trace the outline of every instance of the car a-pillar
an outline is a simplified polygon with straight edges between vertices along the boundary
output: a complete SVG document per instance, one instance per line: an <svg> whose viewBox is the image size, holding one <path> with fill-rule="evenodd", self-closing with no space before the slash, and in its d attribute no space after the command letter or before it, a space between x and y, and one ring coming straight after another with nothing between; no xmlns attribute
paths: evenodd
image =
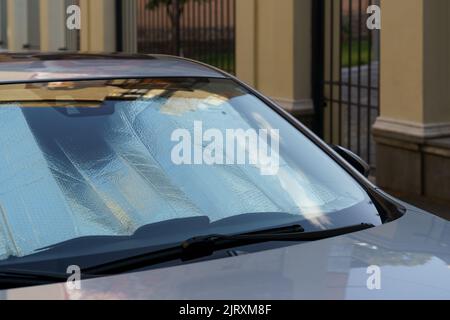
<svg viewBox="0 0 450 320"><path fill-rule="evenodd" d="M450 201L450 58L450 26L447 22L450 18L449 2L445 0L430 1L422 0L399 0L382 2L381 53L381 68L380 90L381 94L380 115L372 129L377 145L376 176L378 186L402 195L422 196ZM398 19L406 19L404 24Z"/></svg>

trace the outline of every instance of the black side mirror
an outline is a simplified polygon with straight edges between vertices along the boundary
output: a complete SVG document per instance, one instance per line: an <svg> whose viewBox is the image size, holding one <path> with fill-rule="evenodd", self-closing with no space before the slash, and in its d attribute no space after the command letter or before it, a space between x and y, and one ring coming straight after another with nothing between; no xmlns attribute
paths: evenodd
<svg viewBox="0 0 450 320"><path fill-rule="evenodd" d="M340 146L335 145L331 145L331 148L343 158L352 166L359 172L366 177L369 177L370 171L370 166L360 157L351 151Z"/></svg>

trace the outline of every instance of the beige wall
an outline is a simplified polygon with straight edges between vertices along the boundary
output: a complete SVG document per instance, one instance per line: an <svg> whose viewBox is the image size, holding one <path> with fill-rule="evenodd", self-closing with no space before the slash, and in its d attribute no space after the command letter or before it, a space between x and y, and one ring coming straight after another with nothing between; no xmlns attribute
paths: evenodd
<svg viewBox="0 0 450 320"><path fill-rule="evenodd" d="M298 1L294 0L241 0L237 2L236 33L236 72L238 77L277 101L288 110L293 111L303 109L312 110L310 78L311 80L311 0Z"/></svg>
<svg viewBox="0 0 450 320"><path fill-rule="evenodd" d="M381 58L381 114L372 129L377 143L377 184L382 188L402 194L423 196L448 201L450 193L450 179L447 173L450 166L450 27L449 19L450 13L450 0L398 0L394 1L382 1Z"/></svg>
<svg viewBox="0 0 450 320"><path fill-rule="evenodd" d="M424 105L423 118L425 123L435 123L450 122L450 25L449 21L450 15L450 1L446 0L428 0L424 5L424 79Z"/></svg>
<svg viewBox="0 0 450 320"><path fill-rule="evenodd" d="M257 71L256 67L257 63L256 48L257 45L256 28L257 13L256 12L257 0L242 0L236 2L236 72L238 77L242 80L253 86L257 86Z"/></svg>
<svg viewBox="0 0 450 320"><path fill-rule="evenodd" d="M64 2L60 0L40 0L40 51L57 51L65 46L65 9Z"/></svg>
<svg viewBox="0 0 450 320"><path fill-rule="evenodd" d="M257 11L258 17L256 26L257 28L257 50L258 58L257 63L258 75L257 82L258 88L268 95L277 98L294 98L294 46L293 42L294 36L294 5L293 1L289 0L274 1L270 0L258 0Z"/></svg>
<svg viewBox="0 0 450 320"><path fill-rule="evenodd" d="M80 0L81 16L81 51L100 52L114 52L116 49L116 38L115 5L115 0Z"/></svg>
<svg viewBox="0 0 450 320"><path fill-rule="evenodd" d="M428 125L435 123L450 123L450 25L447 20L450 15L450 0L434 0L430 1L416 0L382 1L382 17L383 21L381 43L381 117L386 118ZM399 21L399 17L404 17L404 21Z"/></svg>
<svg viewBox="0 0 450 320"><path fill-rule="evenodd" d="M382 25L381 48L381 113L383 117L419 122L423 122L423 93L422 89L423 79L423 39L422 35L423 27L423 13L422 0L395 0L395 1L382 1ZM400 23L400 17L407 17L407 20L414 23Z"/></svg>
<svg viewBox="0 0 450 320"><path fill-rule="evenodd" d="M27 27L27 0L7 0L7 14L8 18L7 22L8 26L7 34L8 42L8 49L11 51L23 51L23 45L28 42Z"/></svg>

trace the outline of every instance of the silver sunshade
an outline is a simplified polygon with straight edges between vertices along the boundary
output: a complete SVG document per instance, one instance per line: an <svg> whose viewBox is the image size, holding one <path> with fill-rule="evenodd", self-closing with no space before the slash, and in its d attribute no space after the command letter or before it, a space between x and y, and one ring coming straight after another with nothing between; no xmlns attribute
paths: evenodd
<svg viewBox="0 0 450 320"><path fill-rule="evenodd" d="M277 176L262 176L256 166L216 165L175 165L171 160L172 144L169 137L176 128L192 130L194 120L201 119L207 128L216 128L223 131L227 128L251 128L231 105L226 103L221 106L208 106L197 109L184 106L182 115L178 112L180 105L188 104L187 99L161 99L117 103L114 114L101 117L71 118L51 108L27 110L12 106L0 108L0 258L29 255L36 249L77 237L93 235L129 235L142 225L174 218L202 215L208 215L212 221L235 215L250 212L287 212L307 215L309 206L312 211L325 210L329 202L334 204L327 210L335 210L353 205L357 200L341 198L322 185L293 169L280 158L280 170ZM47 117L56 125L45 129L35 127L41 117ZM201 106L200 102L190 101L190 105Z"/></svg>

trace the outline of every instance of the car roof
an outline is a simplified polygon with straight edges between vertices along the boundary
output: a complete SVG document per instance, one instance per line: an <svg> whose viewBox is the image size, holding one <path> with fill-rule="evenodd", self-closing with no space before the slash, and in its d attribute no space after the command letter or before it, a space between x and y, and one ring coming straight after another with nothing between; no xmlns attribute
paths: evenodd
<svg viewBox="0 0 450 320"><path fill-rule="evenodd" d="M98 54L76 53L0 53L0 84L59 81L82 80L141 78L164 77L193 77L226 78L225 74L212 67L190 60L178 57L165 55L125 54Z"/></svg>

